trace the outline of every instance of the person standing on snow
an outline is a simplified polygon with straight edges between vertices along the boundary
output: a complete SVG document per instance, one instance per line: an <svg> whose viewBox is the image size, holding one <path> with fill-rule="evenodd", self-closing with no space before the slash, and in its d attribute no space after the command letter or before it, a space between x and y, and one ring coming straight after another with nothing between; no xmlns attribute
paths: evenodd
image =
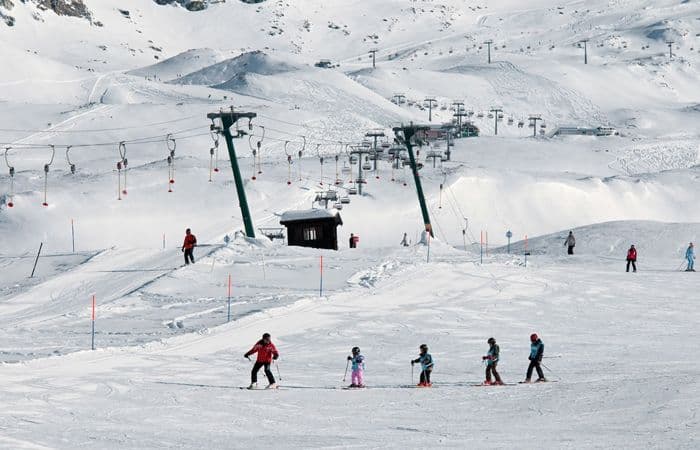
<svg viewBox="0 0 700 450"><path fill-rule="evenodd" d="M408 247L409 245L407 234L408 233L404 233L403 238L400 244L400 245L404 247Z"/></svg>
<svg viewBox="0 0 700 450"><path fill-rule="evenodd" d="M690 242L685 254L686 260L687 258L687 263L688 263L686 271L689 272L693 272L695 271L694 266L695 252L694 254L694 246L692 242Z"/></svg>
<svg viewBox="0 0 700 450"><path fill-rule="evenodd" d="M184 252L185 264L188 265L191 263L194 264L193 249L197 244L197 240L195 236L191 233L191 229L187 228L186 231L186 236L185 236L182 248L182 252Z"/></svg>
<svg viewBox="0 0 700 450"><path fill-rule="evenodd" d="M264 333L261 340L260 340L243 356L250 360L249 356L253 354L257 353L257 358L251 373L251 383L248 389L256 389L257 385L257 374L262 367L264 367L264 371L269 383L269 385L265 388L270 389L278 388L270 367L272 361L278 359L279 353L274 345L271 341L270 333Z"/></svg>
<svg viewBox="0 0 700 450"><path fill-rule="evenodd" d="M356 241L355 237L353 233L351 233L349 240L349 248L356 248Z"/></svg>
<svg viewBox="0 0 700 450"><path fill-rule="evenodd" d="M538 335L533 333L530 337L531 345L531 350L528 358L530 362L524 383L530 383L533 369L536 369L538 376L537 382L542 382L547 381L540 366L542 358L543 358L544 346L543 342L539 339Z"/></svg>
<svg viewBox="0 0 700 450"><path fill-rule="evenodd" d="M347 357L347 360L351 362L352 366L351 379L351 383L350 388L364 388L365 386L363 382L363 375L365 368L364 360L364 356L360 352L360 347L353 347L351 351L352 355Z"/></svg>
<svg viewBox="0 0 700 450"><path fill-rule="evenodd" d="M426 344L422 344L419 348L420 353L418 358L411 361L411 365L418 363L422 364L421 365L420 381L417 387L431 387L432 385L430 380L430 376L434 366L434 363L432 357L428 352L428 348Z"/></svg>
<svg viewBox="0 0 700 450"><path fill-rule="evenodd" d="M627 253L627 257L626 259L627 263L626 268L626 272L629 272L630 266L631 264L633 268L633 272L637 271L636 265L637 257L637 251L634 245L631 245L631 246Z"/></svg>
<svg viewBox="0 0 700 450"><path fill-rule="evenodd" d="M567 247L567 251L568 255L573 255L574 253L574 248L576 243L575 238L572 231L570 231L568 236L565 241L564 245Z"/></svg>
<svg viewBox="0 0 700 450"><path fill-rule="evenodd" d="M482 356L482 360L486 361L485 381L484 384L487 385L504 385L497 371L497 365L499 358L500 349L496 342L495 338L491 337L487 341L490 346L486 356ZM491 379L492 373L495 380L492 384Z"/></svg>

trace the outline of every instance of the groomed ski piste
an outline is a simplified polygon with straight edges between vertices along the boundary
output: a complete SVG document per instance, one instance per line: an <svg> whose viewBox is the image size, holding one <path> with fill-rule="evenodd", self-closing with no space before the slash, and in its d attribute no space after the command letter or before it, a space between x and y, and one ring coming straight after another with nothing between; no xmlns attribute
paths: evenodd
<svg viewBox="0 0 700 450"><path fill-rule="evenodd" d="M66 448L698 448L700 396L698 275L684 272L686 247L700 237L699 105L700 7L697 2L662 0L562 2L366 1L210 2L203 12L142 0L84 0L91 18L62 16L29 2L0 2L1 17L13 16L13 26L0 25L0 341L0 448ZM294 247L262 237L256 228L277 227L284 211L310 209L317 192L334 186L337 154L341 197L354 187L345 143L359 143L370 130L383 130L392 146L394 125L428 122L424 99L436 98L432 124L450 121L452 101L464 101L481 136L456 139L449 162L425 160L429 151L444 152L445 142L420 149L420 175L435 235L428 246L419 242L423 223L410 168L393 169L385 160L366 173L365 194L343 204L338 251ZM259 115L238 125L247 135L234 141L258 239L246 239L224 138L212 158L208 114L230 109ZM272 369L280 389L249 391L251 363L242 356L267 331L282 355ZM544 341L544 374L552 383L523 384L533 332ZM355 345L366 358L365 389L342 389L346 359ZM488 337L495 337L501 349L498 370L507 386L481 387ZM410 368L421 344L427 344L435 362L431 388L415 389L420 368ZM556 136L555 129L613 127L617 136ZM186 227L198 237L194 265L184 266L181 248ZM625 272L625 254L632 243L638 249L637 273ZM576 237L575 255L568 256L563 242L571 229ZM489 112L494 106L504 109L497 136ZM95 300L95 350L91 350L92 296ZM359 237L358 249L348 249L350 232ZM333 69L313 67L321 59L330 59ZM583 64L582 40L587 38L588 64ZM391 103L401 93L414 105ZM116 167L128 158L127 179ZM532 115L541 117L534 130L527 125ZM259 165L251 156L260 141ZM367 51L377 49L376 69ZM230 277L231 321L227 321ZM487 63L487 40L494 40ZM405 232L411 245L399 245Z"/></svg>

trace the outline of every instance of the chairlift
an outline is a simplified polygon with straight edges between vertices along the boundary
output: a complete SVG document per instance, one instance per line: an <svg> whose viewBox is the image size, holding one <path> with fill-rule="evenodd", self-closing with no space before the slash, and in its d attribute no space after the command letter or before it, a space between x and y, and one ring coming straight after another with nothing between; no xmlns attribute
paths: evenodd
<svg viewBox="0 0 700 450"><path fill-rule="evenodd" d="M488 113L487 118L491 119L495 117L494 116L492 113Z"/></svg>
<svg viewBox="0 0 700 450"><path fill-rule="evenodd" d="M350 164L357 164L358 160L357 156L353 155L349 157Z"/></svg>
<svg viewBox="0 0 700 450"><path fill-rule="evenodd" d="M484 116L483 112L480 112L477 114L477 118L483 118Z"/></svg>
<svg viewBox="0 0 700 450"><path fill-rule="evenodd" d="M358 191L357 192L357 188L353 187L349 187L351 188L348 188L348 195L357 195Z"/></svg>
<svg viewBox="0 0 700 450"><path fill-rule="evenodd" d="M518 128L522 128L524 127L524 123L522 120L517 122L519 123L517 124Z"/></svg>
<svg viewBox="0 0 700 450"><path fill-rule="evenodd" d="M511 117L509 117L507 122L509 126L510 125L513 125L514 123L514 119Z"/></svg>
<svg viewBox="0 0 700 450"><path fill-rule="evenodd" d="M339 202L338 203L334 203L333 208L337 210L341 210L343 209L343 205Z"/></svg>
<svg viewBox="0 0 700 450"><path fill-rule="evenodd" d="M545 129L546 127L546 123L542 122L544 123L541 123L540 128Z"/></svg>
<svg viewBox="0 0 700 450"><path fill-rule="evenodd" d="M348 196L344 196L340 198L340 203L345 204L349 204L351 201L349 197Z"/></svg>
<svg viewBox="0 0 700 450"><path fill-rule="evenodd" d="M368 171L372 169L372 167L370 163L369 162L365 162L362 166L362 169L366 171Z"/></svg>

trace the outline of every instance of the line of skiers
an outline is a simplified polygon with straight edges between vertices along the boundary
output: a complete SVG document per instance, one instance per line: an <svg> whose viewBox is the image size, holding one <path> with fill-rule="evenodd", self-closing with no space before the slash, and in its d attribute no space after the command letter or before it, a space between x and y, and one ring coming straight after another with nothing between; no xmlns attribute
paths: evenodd
<svg viewBox="0 0 700 450"><path fill-rule="evenodd" d="M258 354L251 372L251 382L247 389L253 390L257 388L257 375L262 367L269 383L266 389L273 389L278 387L270 367L273 362L278 359L280 355L276 347L271 341L270 333L264 333L262 337L249 351L244 354L245 358L249 360L251 355ZM530 335L530 353L528 357L530 362L527 370L525 380L521 383L530 383L533 371L536 370L538 377L535 382L547 382L541 367L541 363L544 352L544 344L537 334ZM486 355L481 358L486 363L485 378L483 385L500 385L504 384L497 370L500 354L500 349L494 337L488 338L489 349ZM351 354L347 357L346 374L349 366L351 366L351 383L348 388L364 388L365 358L359 347L352 347ZM412 367L416 364L420 364L421 370L417 387L432 387L431 374L435 366L434 361L426 343L419 346L419 354L417 358L410 361Z"/></svg>
<svg viewBox="0 0 700 450"><path fill-rule="evenodd" d="M634 272L638 271L636 265L637 259L637 250L634 245L631 245L627 252L626 259L626 272L629 272L631 266ZM685 254L685 258L687 261L687 265L686 272L695 272L694 265L695 255L693 242L690 242ZM567 255L573 255L576 241L572 231L571 230L564 242L564 246L567 247Z"/></svg>

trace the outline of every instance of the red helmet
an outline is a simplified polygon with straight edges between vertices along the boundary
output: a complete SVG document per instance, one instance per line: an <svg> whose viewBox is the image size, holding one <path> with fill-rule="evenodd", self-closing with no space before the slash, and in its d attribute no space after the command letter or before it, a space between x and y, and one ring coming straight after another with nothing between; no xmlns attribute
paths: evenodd
<svg viewBox="0 0 700 450"><path fill-rule="evenodd" d="M532 333L534 334L531 334L530 338L531 342L536 342L538 339L538 335L536 333Z"/></svg>

